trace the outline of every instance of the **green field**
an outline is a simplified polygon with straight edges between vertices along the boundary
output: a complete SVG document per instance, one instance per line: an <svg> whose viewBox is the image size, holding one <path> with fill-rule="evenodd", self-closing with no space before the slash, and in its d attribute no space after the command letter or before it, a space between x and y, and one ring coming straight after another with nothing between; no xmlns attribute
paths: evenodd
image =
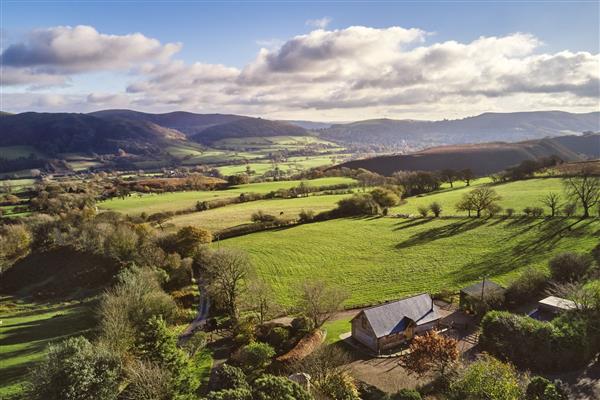
<svg viewBox="0 0 600 400"><path fill-rule="evenodd" d="M0 328L0 399L7 399L22 392L28 370L43 356L47 344L56 340L61 340L73 335L85 334L94 325L93 313L89 305L80 303L62 304L37 304L20 302L10 298L3 298L0 302L1 323Z"/></svg>
<svg viewBox="0 0 600 400"><path fill-rule="evenodd" d="M259 137L231 138L223 139L215 142L212 146L219 148L225 148L231 150L240 150L266 153L279 150L296 150L303 149L307 146L317 144L326 146L331 149L342 149L337 144L312 136L274 136L272 137Z"/></svg>
<svg viewBox="0 0 600 400"><path fill-rule="evenodd" d="M518 219L427 219L359 218L313 223L285 229L257 233L225 240L221 245L243 249L250 254L259 275L272 284L280 302L290 306L294 300L294 289L302 280L315 279L342 286L350 296L345 305L349 307L376 303L422 292L435 292L445 289L458 289L476 281L485 274L501 283L507 283L520 271L529 266L544 269L552 255L566 251L589 251L597 244L600 233L600 222L592 220L579 222L575 219L532 220Z"/></svg>
<svg viewBox="0 0 600 400"><path fill-rule="evenodd" d="M199 226L214 232L227 228L243 224L250 223L252 214L259 210L286 220L296 219L302 210L311 210L317 213L335 208L338 201L350 195L321 195L300 198L264 200L250 202L231 205L210 210L181 215L174 217L167 222L168 226L174 228L178 228L189 225Z"/></svg>
<svg viewBox="0 0 600 400"><path fill-rule="evenodd" d="M134 194L124 199L114 199L108 200L98 203L98 207L102 209L122 212L130 214L138 214L145 212L148 214L159 212L180 210L194 207L197 201L202 201L239 196L240 193L266 193L280 189L290 188L298 186L302 181L278 181L274 182L265 182L255 183L233 187L226 190L214 191L188 191L158 194ZM351 178L333 177L304 181L308 186L325 186L355 182Z"/></svg>
<svg viewBox="0 0 600 400"><path fill-rule="evenodd" d="M347 155L343 154L335 154L331 155L308 156L298 157L290 157L284 162L274 163L266 161L224 166L216 168L225 176L237 174L246 172L248 165L255 175L262 175L275 169L275 167L284 172L299 172L308 169L323 166L332 165L344 161Z"/></svg>
<svg viewBox="0 0 600 400"><path fill-rule="evenodd" d="M555 192L560 194L564 199L563 186L560 178L540 178L506 183L490 186L503 198L499 203L504 209L509 208L513 208L516 213L521 213L523 208L528 206L533 207L546 207L541 204L540 200L550 192ZM392 213L399 213L417 215L419 206L428 206L435 201L439 202L442 206L442 215L466 215L466 212L456 212L455 207L456 203L460 200L463 194L473 189L473 187L463 187L451 189L447 189L429 194L408 198L406 203L391 210ZM550 210L546 208L545 212L548 214Z"/></svg>
<svg viewBox="0 0 600 400"><path fill-rule="evenodd" d="M350 324L351 317L344 317L339 319L326 322L322 327L327 333L325 344L332 344L337 342L340 340L339 336L344 333L351 331L351 322Z"/></svg>
<svg viewBox="0 0 600 400"><path fill-rule="evenodd" d="M45 157L45 155L37 150L31 146L0 146L0 158L9 159L14 159L24 157L28 157L32 154L39 158Z"/></svg>

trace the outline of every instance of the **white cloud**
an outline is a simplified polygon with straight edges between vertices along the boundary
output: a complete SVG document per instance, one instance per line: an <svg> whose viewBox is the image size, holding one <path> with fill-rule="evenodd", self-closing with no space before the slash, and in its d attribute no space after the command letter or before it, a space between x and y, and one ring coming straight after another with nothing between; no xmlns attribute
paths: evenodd
<svg viewBox="0 0 600 400"><path fill-rule="evenodd" d="M332 21L333 20L329 17L322 17L324 18L314 19L310 19L305 22L305 25L316 28L321 29L325 29Z"/></svg>
<svg viewBox="0 0 600 400"><path fill-rule="evenodd" d="M558 108L573 111L597 110L600 93L600 55L582 52L541 53L542 42L531 34L519 33L497 37L482 37L467 43L452 41L428 43L430 35L423 30L397 27L377 28L356 26L338 30L318 30L291 38L280 46L260 50L255 59L240 69L218 64L199 63L189 64L182 61L171 61L142 63L135 69L136 79L126 89L132 105L150 110L166 110L181 109L199 112L230 112L265 116L275 118L309 118L335 120L347 120L385 116L433 118L462 116L484 111L507 111ZM99 104L93 96L88 102Z"/></svg>
<svg viewBox="0 0 600 400"><path fill-rule="evenodd" d="M111 70L124 70L144 62L165 62L181 48L181 44L173 43L161 44L158 40L146 37L140 33L124 35L111 35L99 33L94 27L81 25L76 27L62 26L35 30L30 33L25 41L9 45L0 56L0 61L4 70L2 85L21 85L25 83L48 83L52 80L63 83L71 74ZM24 83L23 76L28 76Z"/></svg>

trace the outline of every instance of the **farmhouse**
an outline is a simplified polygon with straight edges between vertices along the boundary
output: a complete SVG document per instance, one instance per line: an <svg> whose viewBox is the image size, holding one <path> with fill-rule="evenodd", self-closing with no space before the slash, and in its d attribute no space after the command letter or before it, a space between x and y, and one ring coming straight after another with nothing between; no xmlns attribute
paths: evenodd
<svg viewBox="0 0 600 400"><path fill-rule="evenodd" d="M490 280L483 280L465 288L461 289L460 293L459 308L464 311L477 312L479 304L485 299L489 300L496 296L503 296L506 290L501 286Z"/></svg>
<svg viewBox="0 0 600 400"><path fill-rule="evenodd" d="M397 346L412 338L416 334L429 330L437 326L441 317L438 308L427 293L414 296L363 310L351 320L352 332L352 337L372 350L379 353Z"/></svg>

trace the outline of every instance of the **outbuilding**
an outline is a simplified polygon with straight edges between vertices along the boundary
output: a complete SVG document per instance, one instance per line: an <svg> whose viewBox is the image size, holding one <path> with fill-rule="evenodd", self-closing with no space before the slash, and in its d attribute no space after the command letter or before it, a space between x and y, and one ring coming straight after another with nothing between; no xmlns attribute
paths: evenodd
<svg viewBox="0 0 600 400"><path fill-rule="evenodd" d="M362 310L351 320L352 332L352 338L374 351L380 353L400 345L413 338L415 335L437 327L441 317L438 308L429 294L421 294Z"/></svg>
<svg viewBox="0 0 600 400"><path fill-rule="evenodd" d="M460 290L459 308L464 311L476 312L479 308L480 303L486 299L490 299L499 296L504 296L505 292L505 288L490 280L483 280Z"/></svg>

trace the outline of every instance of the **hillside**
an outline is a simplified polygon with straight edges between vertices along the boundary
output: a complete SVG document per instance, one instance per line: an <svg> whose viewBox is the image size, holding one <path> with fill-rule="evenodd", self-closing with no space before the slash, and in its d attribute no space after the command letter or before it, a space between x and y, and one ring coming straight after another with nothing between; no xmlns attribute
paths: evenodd
<svg viewBox="0 0 600 400"><path fill-rule="evenodd" d="M243 249L249 253L259 275L272 286L281 304L292 305L296 287L305 280L316 280L341 286L350 295L345 305L349 307L378 303L422 292L435 293L446 289L455 290L479 280L483 274L500 283L506 284L525 268L530 267L545 270L548 262L554 255L567 251L589 252L596 244L600 223L594 220L580 221L576 219L531 220L523 219L407 219L385 218L352 218L307 224L283 230L262 232L221 241L221 246Z"/></svg>
<svg viewBox="0 0 600 400"><path fill-rule="evenodd" d="M103 119L91 115L71 113L37 113L30 112L12 115L0 115L0 146L33 146L38 150L50 155L69 152L100 153L114 153L121 149L131 153L138 154L157 153L162 151L164 144L185 139L184 135L175 130L163 127L150 122L121 119Z"/></svg>
<svg viewBox="0 0 600 400"><path fill-rule="evenodd" d="M528 141L516 143L491 143L467 145L459 145L435 147L411 154L383 156L360 160L354 160L339 165L340 167L357 168L363 168L384 175L390 175L399 170L416 171L414 170L432 171L441 170L447 168L458 170L469 168L477 175L484 175L500 171L518 164L523 161L555 155L566 161L581 161L600 157L600 134L589 134L581 136L572 136Z"/></svg>
<svg viewBox="0 0 600 400"><path fill-rule="evenodd" d="M282 122L272 121L259 118L244 118L206 128L199 133L190 138L196 142L209 144L218 140L230 138L259 137L290 136L304 136L308 134L306 130L301 127Z"/></svg>
<svg viewBox="0 0 600 400"><path fill-rule="evenodd" d="M556 111L540 111L542 112L486 113L477 116L454 120L433 121L380 119L360 121L347 124L337 124L319 132L322 137L346 143L371 144L399 146L405 146L409 148L421 148L440 145L474 143L497 141L512 142L593 131L600 131L600 112L578 114Z"/></svg>

